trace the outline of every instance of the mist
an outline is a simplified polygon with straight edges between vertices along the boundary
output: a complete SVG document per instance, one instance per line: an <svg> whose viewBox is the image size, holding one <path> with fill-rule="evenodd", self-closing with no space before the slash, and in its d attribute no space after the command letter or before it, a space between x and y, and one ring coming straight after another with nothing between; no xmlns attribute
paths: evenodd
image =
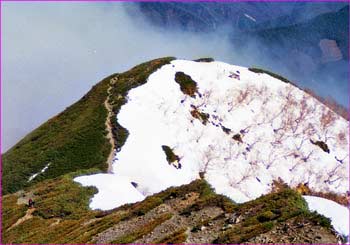
<svg viewBox="0 0 350 245"><path fill-rule="evenodd" d="M258 65L262 67L278 69L284 75L290 75L272 61L256 55L260 45L252 40L250 44L251 48L244 54L239 50L235 50L230 43L224 27L214 33L203 34L180 31L171 31L161 30L148 23L134 11L132 15L127 11L128 3L112 2L95 3L79 2L60 3L56 2L4 2L2 6L2 62L3 66L2 75L2 135L1 152L5 152L27 134L53 116L60 112L83 96L95 84L110 74L124 71L142 62L152 59L167 56L174 56L178 58L193 59L204 57L212 57L217 60L227 62L232 64L249 66Z"/></svg>
<svg viewBox="0 0 350 245"><path fill-rule="evenodd" d="M2 152L6 151L29 132L82 97L92 86L110 74L127 70L133 66L151 59L166 56L175 56L179 58L192 59L205 56L222 57L229 56L228 42L221 37L210 35L199 36L186 33L179 33L167 34L151 30L150 26L134 20L127 14L122 3L26 3L20 2L10 3L3 3L2 15L2 62L3 66L2 87Z"/></svg>

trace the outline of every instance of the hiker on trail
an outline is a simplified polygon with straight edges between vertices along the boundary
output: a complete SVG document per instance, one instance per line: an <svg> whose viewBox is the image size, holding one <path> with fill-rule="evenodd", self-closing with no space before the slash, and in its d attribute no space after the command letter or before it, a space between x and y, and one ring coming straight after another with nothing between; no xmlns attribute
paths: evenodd
<svg viewBox="0 0 350 245"><path fill-rule="evenodd" d="M34 208L34 201L31 199L29 199L28 204L29 208Z"/></svg>

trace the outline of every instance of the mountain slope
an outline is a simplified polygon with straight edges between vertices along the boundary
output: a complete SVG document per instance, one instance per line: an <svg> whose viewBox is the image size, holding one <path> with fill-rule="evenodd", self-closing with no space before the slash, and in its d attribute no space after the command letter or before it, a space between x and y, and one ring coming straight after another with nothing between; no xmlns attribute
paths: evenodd
<svg viewBox="0 0 350 245"><path fill-rule="evenodd" d="M107 95L106 91L109 79L105 79L93 87L92 90L76 103L68 108L63 112L49 120L24 138L2 156L3 182L3 194L11 193L30 185L34 182L48 178L53 178L63 174L82 169L97 168L102 170L106 170L106 157L110 151L109 143L105 137L106 133L104 122L107 115L107 112L103 104ZM29 181L30 177L44 169L50 163L46 171L36 176L33 180Z"/></svg>
<svg viewBox="0 0 350 245"><path fill-rule="evenodd" d="M112 109L114 113L118 111L124 100L122 96L129 90L134 87L146 82L147 76L160 66L169 62L173 58L164 58L148 62L135 67L129 71L120 75L120 82L112 90L110 96L107 91L110 86L111 79L115 78L116 74L109 76L93 87L91 91L85 95L82 99L45 123L24 138L2 156L3 168L3 194L12 193L41 180L52 178L75 171L85 169L96 168L102 171L106 171L108 167L107 160L111 147L109 142L106 137L107 133L105 123L107 116L107 111L104 103L108 97L113 102ZM113 128L114 137L118 132L118 140L115 140L115 145L120 147L123 143L123 139L120 135L123 131L117 123L114 118L110 118Z"/></svg>
<svg viewBox="0 0 350 245"><path fill-rule="evenodd" d="M244 204L236 205L226 197L215 194L208 184L202 180L197 180L189 184L178 187L173 187L137 203L126 205L110 211L94 211L88 210L88 204L89 196L95 192L94 188L82 188L71 179L82 172L68 175L51 180L46 180L31 187L26 192L19 194L10 194L3 197L3 243L123 243L229 243L254 242L337 243L337 237L331 229L329 220L315 213L308 212L305 202L299 194L285 187L278 190L274 193ZM26 197L32 192L37 203L30 219L22 223L15 225L18 220L25 215L27 209L25 204L18 204L19 195ZM281 235L284 226L289 228L288 234ZM309 230L317 232L317 234L308 233L303 226L308 227Z"/></svg>
<svg viewBox="0 0 350 245"><path fill-rule="evenodd" d="M340 200L346 200L346 193L348 189L348 122L311 96L293 85L256 70L215 62L200 63L191 61L176 60L161 68L150 76L146 84L128 92L128 103L122 107L117 116L118 122L129 131L127 140L113 162L113 174L80 177L75 180L85 185L96 185L100 191L92 201L91 207L105 209L117 206L111 202L104 202L105 198L111 195L110 190L103 186L110 182L109 178L131 188L130 195L134 197L140 193L145 196L161 191L168 187L188 183L202 175L215 188L216 192L228 196L237 202L246 202L271 191L273 181L280 178L290 186L306 185L310 192L338 195ZM119 193L127 203L128 197ZM118 189L113 189L114 195L118 195ZM131 182L136 184L136 188L132 188Z"/></svg>
<svg viewBox="0 0 350 245"><path fill-rule="evenodd" d="M3 196L3 241L7 243L147 243L151 242L166 243L187 242L192 243L291 242L336 243L339 219L330 214L331 220L308 210L306 202L299 193L324 197L347 205L348 158L348 122L311 96L273 73L265 74L261 70L234 66L209 59L201 59L196 62L180 60L168 57L144 63L124 73L112 75L101 82L81 100L40 127L5 154L7 167L17 170L4 172L3 181L8 187L8 192L17 192ZM114 145L113 152L107 138L106 119L112 130ZM56 156L38 167L37 158L50 155L54 151ZM109 153L113 156L112 173L100 173L107 171ZM88 140L90 135L96 135L95 140L88 141L92 148L73 139ZM341 218L347 215L348 209L332 202L342 214ZM18 178L21 174L25 176L18 185L10 182L12 176ZM34 209L27 209L26 204L31 197L36 203ZM12 159L27 159L25 167ZM90 164L84 164L92 156L99 156ZM321 199L316 199L322 208L327 207ZM317 232L317 236L310 235L307 229ZM33 173L37 173L32 181L27 182ZM67 147L58 148L59 142ZM77 148L82 153L74 155ZM64 161L75 164L66 166ZM108 115L106 108L112 108ZM32 140L38 134L42 136ZM78 182L89 187L82 187Z"/></svg>

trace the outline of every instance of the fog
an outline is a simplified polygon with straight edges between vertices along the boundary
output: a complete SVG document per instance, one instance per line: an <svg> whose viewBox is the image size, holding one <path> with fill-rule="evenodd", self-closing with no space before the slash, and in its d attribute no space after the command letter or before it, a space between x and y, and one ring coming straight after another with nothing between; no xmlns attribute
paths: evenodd
<svg viewBox="0 0 350 245"><path fill-rule="evenodd" d="M83 96L92 86L110 74L124 71L139 63L155 58L166 56L174 56L178 58L193 59L203 57L212 57L218 60L234 64L247 65L257 64L264 67L274 67L273 63L254 56L254 49L258 48L258 44L252 42L250 53L243 56L231 46L225 34L225 29L216 32L203 35L177 31L169 32L152 27L148 24L134 11L132 16L128 15L125 7L126 3L76 3L33 2L29 3L21 2L4 2L2 6L2 112L2 137L1 152L6 151L28 133L51 117L60 112Z"/></svg>
<svg viewBox="0 0 350 245"><path fill-rule="evenodd" d="M103 78L113 73L124 71L137 64L151 59L166 56L191 59L206 56L216 57L228 62L229 51L227 41L220 36L208 35L202 36L179 33L168 34L154 31L147 25L133 19L126 14L122 3L107 4L103 3L25 3L21 2L13 3L5 2L2 9L2 62L3 66L2 83L2 150L3 153L29 132L82 97L91 87Z"/></svg>

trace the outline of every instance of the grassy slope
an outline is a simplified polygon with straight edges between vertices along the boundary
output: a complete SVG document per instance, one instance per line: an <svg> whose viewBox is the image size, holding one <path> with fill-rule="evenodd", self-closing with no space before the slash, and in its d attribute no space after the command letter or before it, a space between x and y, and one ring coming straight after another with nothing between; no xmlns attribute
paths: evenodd
<svg viewBox="0 0 350 245"><path fill-rule="evenodd" d="M214 241L214 243L240 243L245 242L254 237L260 234L267 232L279 223L287 221L287 220L298 216L315 220L315 222L327 227L330 227L330 221L327 219L314 213L309 213L305 200L293 190L287 188L277 193L273 193L235 207L234 212L238 215L244 215L244 220L238 225L225 232Z"/></svg>
<svg viewBox="0 0 350 245"><path fill-rule="evenodd" d="M78 172L69 174L50 180L46 180L26 189L34 192L36 203L36 210L33 218L7 231L6 230L17 221L17 219L24 215L26 209L24 204L20 205L16 204L17 198L15 194L11 194L4 196L3 201L4 217L3 222L3 242L9 243L90 243L93 236L119 222L129 220L134 217L141 216L161 204L172 196L182 196L191 191L197 191L201 193L203 197L211 195L215 195L205 181L196 181L190 184L175 188L171 188L153 196L149 197L142 202L133 204L125 205L115 210L107 211L92 211L88 209L89 198L97 191L93 188L82 187L78 184L72 181L73 177L79 175L84 174L84 172ZM130 231L130 234L125 234L124 241L132 242L131 237L139 237L134 231ZM59 219L60 223L56 225L51 225ZM90 221L92 224L81 225ZM142 232L148 227L143 227Z"/></svg>
<svg viewBox="0 0 350 245"><path fill-rule="evenodd" d="M113 126L112 131L117 151L123 146L128 136L128 131L123 126L118 123L117 118L117 114L119 113L121 106L127 102L127 93L132 89L145 84L149 75L162 66L168 64L176 58L173 57L165 57L146 62L139 65L122 74L118 75L117 80L114 84L112 84L109 101L112 107L113 114L110 120Z"/></svg>
<svg viewBox="0 0 350 245"><path fill-rule="evenodd" d="M123 145L127 137L127 131L120 125L116 122L116 116L119 111L121 106L127 102L126 96L129 90L145 83L149 75L162 66L168 63L175 58L168 57L150 61L137 66L124 73L111 75L93 87L91 91L76 103L71 106L61 113L45 123L28 135L2 156L3 164L3 194L12 193L25 187L46 179L54 178L64 174L79 170L85 169L96 168L103 171L107 170L106 160L110 150L110 144L106 137L107 132L105 126L105 122L107 115L107 111L104 105L107 95L107 90L110 84L110 79L114 77L118 77L118 82L113 85L109 102L112 104L114 115L110 119L113 125L113 134L116 145L119 149ZM41 171L47 163L52 163L44 173L38 175L34 180L29 183L27 181L30 176Z"/></svg>
<svg viewBox="0 0 350 245"><path fill-rule="evenodd" d="M85 96L78 102L59 115L53 118L26 137L4 155L4 184L6 184L6 193L24 187L35 194L36 208L33 218L7 231L26 211L25 205L16 205L17 197L14 193L3 196L3 243L91 243L94 236L118 223L147 214L152 209L173 198L184 198L188 192L196 192L200 194L198 200L192 205L180 211L181 215L187 216L205 207L212 206L220 207L226 214L235 212L249 215L243 224L244 230L242 234L233 229L228 230L218 236L215 242L231 242L245 241L260 232L265 232L271 229L277 224L294 216L312 217L317 222L328 227L329 221L309 213L299 194L287 189L277 194L271 194L248 203L237 206L224 196L215 194L207 183L202 179L180 187L173 187L149 197L141 202L127 205L111 211L91 211L88 207L89 198L96 192L95 188L83 188L71 180L75 176L105 170L107 166L105 164L110 146L105 136L106 132L104 123L107 115L103 103L107 96L107 87L111 76L97 85ZM120 108L127 100L127 93L130 89L145 83L150 73L172 60L172 58L163 58L139 65L127 72L113 77L118 77L118 81L113 85L109 102L113 105L114 117L119 112ZM126 233L124 237L118 238L119 242L131 242L148 232L161 223L170 218L172 214L167 214L146 226ZM38 171L44 167L47 161L51 162L53 167L43 174L31 186L25 187L25 182L30 174ZM115 139L121 148L127 137L127 130L122 128L115 119L113 122ZM185 234L181 230L157 242L171 241L171 237L177 242L185 240Z"/></svg>
<svg viewBox="0 0 350 245"><path fill-rule="evenodd" d="M71 173L51 180L46 180L29 188L36 196L36 209L34 217L8 231L5 231L20 217L24 215L25 205L17 205L15 193L4 196L3 207L5 216L3 220L3 242L8 243L91 243L96 235L120 222L125 222L134 218L143 216L154 208L175 198L183 200L188 193L193 192L199 193L199 198L191 205L180 211L180 215L188 216L206 207L212 206L219 207L226 213L235 213L239 215L244 215L244 219L239 225L220 233L214 242L225 243L234 243L243 242L259 234L269 231L276 225L293 217L301 217L309 219L324 226L329 226L329 221L308 211L305 203L299 194L289 189L267 195L245 204L237 205L224 196L215 194L205 180L196 180L189 184L178 187L173 187L147 198L141 202L125 205L112 211L92 211L88 209L88 201L92 194L97 191L93 188L83 187L72 181L73 177L84 172ZM169 219L174 213L163 213L157 218L124 234L115 241L119 243L130 243L150 232L157 226ZM176 234L178 241L183 241L184 237L183 231ZM188 227L195 232L196 226ZM198 228L203 224L197 223Z"/></svg>
<svg viewBox="0 0 350 245"><path fill-rule="evenodd" d="M63 174L82 169L97 168L104 171L107 168L106 161L110 148L109 142L106 138L105 122L107 115L107 111L103 104L106 98L109 79L107 78L91 88L93 89L77 102L58 115L52 118L28 135L2 156L3 164L3 190L4 194L14 192L26 186L44 179L57 177ZM27 183L28 178L33 174L39 172L49 161L51 164L45 173L39 175L31 182Z"/></svg>

